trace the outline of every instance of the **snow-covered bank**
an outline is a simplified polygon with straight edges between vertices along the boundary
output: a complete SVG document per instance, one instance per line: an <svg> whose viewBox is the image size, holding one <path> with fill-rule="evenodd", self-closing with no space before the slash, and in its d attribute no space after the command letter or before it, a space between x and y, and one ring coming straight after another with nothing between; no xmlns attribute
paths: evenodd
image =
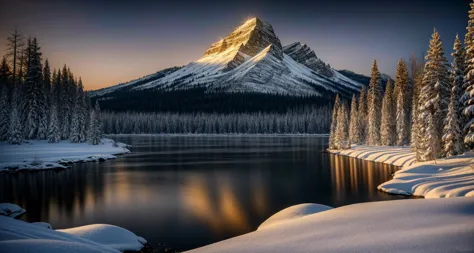
<svg viewBox="0 0 474 253"><path fill-rule="evenodd" d="M84 253L89 252L110 252L133 251L139 251L146 245L146 240L123 228L111 225L102 224L98 224L62 230L54 230L43 224L33 223L29 223L9 217L0 215L0 248L4 253L11 252L19 253L24 252L43 252L47 253L64 252Z"/></svg>
<svg viewBox="0 0 474 253"><path fill-rule="evenodd" d="M378 186L378 189L393 194L411 195L429 198L441 198L465 196L474 196L474 154L470 152L466 154L438 160L420 163L416 163L415 154L411 152L408 147L388 147L380 146L376 147L358 146L352 146L352 149L342 150L330 150L331 153L353 157L362 159L390 164L403 167L395 173L393 179L386 182Z"/></svg>
<svg viewBox="0 0 474 253"><path fill-rule="evenodd" d="M383 252L418 252L436 253L455 252L474 252L474 245L472 241L474 230L474 197L467 198L433 199L413 199L365 203L346 206L312 214L282 222L263 229L190 251L194 253L203 252L277 253L282 252L323 252L328 253L335 252L339 253L348 252L352 253Z"/></svg>
<svg viewBox="0 0 474 253"><path fill-rule="evenodd" d="M380 162L393 165L402 167L405 166L410 165L416 162L415 154L410 151L409 147L378 146L352 145L350 149L340 150L329 150L330 153L362 159L371 161Z"/></svg>
<svg viewBox="0 0 474 253"><path fill-rule="evenodd" d="M49 143L45 140L36 140L28 141L20 145L10 145L5 142L0 142L0 172L14 172L24 170L29 170L62 169L67 168L67 164L79 162L99 161L116 158L117 155L131 152L127 149L128 145L121 143L115 143L113 140L104 138L99 145L90 145L86 143L70 143L67 139L58 143Z"/></svg>

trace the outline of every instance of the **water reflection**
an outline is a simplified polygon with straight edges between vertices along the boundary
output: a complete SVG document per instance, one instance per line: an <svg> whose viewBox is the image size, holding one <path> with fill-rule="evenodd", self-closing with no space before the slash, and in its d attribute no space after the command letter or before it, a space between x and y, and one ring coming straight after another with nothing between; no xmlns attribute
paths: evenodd
<svg viewBox="0 0 474 253"><path fill-rule="evenodd" d="M110 223L125 227L147 238L151 243L164 242L169 246L182 250L189 249L255 230L258 225L274 213L291 205L310 202L338 206L361 202L401 198L376 191L377 185L389 179L396 167L320 153L326 144L327 138L302 137L170 137L136 136L132 137L117 137L121 141L133 144L133 152L116 160L99 163L76 164L73 169L60 172L49 171L31 174L0 175L0 200L16 203L26 208L29 212L22 218L28 221L46 221L59 228L95 223Z"/></svg>

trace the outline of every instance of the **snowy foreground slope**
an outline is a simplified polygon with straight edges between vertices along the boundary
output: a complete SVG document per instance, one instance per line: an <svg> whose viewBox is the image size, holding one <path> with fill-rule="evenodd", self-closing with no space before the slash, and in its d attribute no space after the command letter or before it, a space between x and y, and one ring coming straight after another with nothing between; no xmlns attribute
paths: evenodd
<svg viewBox="0 0 474 253"><path fill-rule="evenodd" d="M128 145L121 143L115 143L113 140L104 138L99 145L90 145L86 143L71 143L67 140L56 143L49 143L45 140L33 140L26 142L21 145L10 145L5 142L0 142L0 172L12 172L22 170L38 170L62 168L67 168L65 164L80 162L97 161L117 158L114 155L122 154L131 152L126 147Z"/></svg>
<svg viewBox="0 0 474 253"><path fill-rule="evenodd" d="M208 252L271 253L301 252L350 253L382 252L386 253L421 252L433 253L460 252L474 252L473 236L474 232L474 196L464 198L434 199L413 199L356 204L323 211L315 208L317 213L298 217L289 216L289 220L285 221L279 218L279 223L264 227L250 233L190 251L191 253Z"/></svg>
<svg viewBox="0 0 474 253"><path fill-rule="evenodd" d="M137 251L143 248L146 240L123 228L116 226L104 224L98 224L60 230L54 230L49 227L47 223L28 223L23 221L0 215L0 246L1 252L13 252L17 253L26 252L48 253L65 252L71 253L102 252L122 252L126 250Z"/></svg>
<svg viewBox="0 0 474 253"><path fill-rule="evenodd" d="M378 186L379 190L394 194L413 195L428 198L442 198L468 196L474 196L474 154L470 152L466 154L438 160L420 163L416 163L415 156L408 147L384 147L352 146L352 149L342 150L330 150L330 152L342 155L399 166L403 168L394 174L394 178Z"/></svg>

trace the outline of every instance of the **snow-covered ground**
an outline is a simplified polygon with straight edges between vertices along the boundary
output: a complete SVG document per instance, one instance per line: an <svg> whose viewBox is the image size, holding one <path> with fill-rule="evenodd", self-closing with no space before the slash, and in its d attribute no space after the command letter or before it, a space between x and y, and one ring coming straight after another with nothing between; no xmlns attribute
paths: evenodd
<svg viewBox="0 0 474 253"><path fill-rule="evenodd" d="M101 252L111 252L136 251L141 250L147 242L146 240L123 228L111 225L102 224L98 224L62 230L53 230L48 223L29 223L6 216L0 215L0 246L1 252L7 253L12 252L16 253L27 252L49 253L64 252L72 253Z"/></svg>
<svg viewBox="0 0 474 253"><path fill-rule="evenodd" d="M354 253L381 252L390 253L417 252L437 253L454 252L474 252L474 244L472 240L474 233L474 196L464 198L434 199L415 199L375 202L356 204L323 211L315 208L315 214L304 213L301 217L288 216L288 220L284 221L285 214L281 215L279 222L250 233L190 251L194 253L205 252L237 252L241 253L250 252L254 253L307 252L341 253L346 252ZM280 212L294 213L284 210Z"/></svg>
<svg viewBox="0 0 474 253"><path fill-rule="evenodd" d="M41 170L48 169L67 168L66 164L78 162L98 161L117 158L114 155L122 154L131 152L127 149L127 145L122 143L116 143L112 140L103 138L100 145L90 145L86 143L71 143L67 140L56 143L49 143L45 140L38 140L28 141L20 145L10 145L5 142L0 142L0 172L13 172L23 170Z"/></svg>
<svg viewBox="0 0 474 253"><path fill-rule="evenodd" d="M330 152L342 155L373 161L396 165L403 168L395 173L393 179L386 182L378 186L379 190L394 194L413 195L428 198L441 198L467 196L474 196L474 154L470 152L465 154L439 160L420 163L416 163L415 156L408 147L388 147L380 146L376 147L358 146L352 146L352 149L342 150L330 150Z"/></svg>

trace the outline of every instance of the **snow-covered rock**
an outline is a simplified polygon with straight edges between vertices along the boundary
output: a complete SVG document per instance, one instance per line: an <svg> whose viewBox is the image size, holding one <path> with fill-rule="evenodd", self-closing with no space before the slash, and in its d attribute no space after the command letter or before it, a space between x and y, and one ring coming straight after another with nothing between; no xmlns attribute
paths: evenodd
<svg viewBox="0 0 474 253"><path fill-rule="evenodd" d="M67 169L69 164L80 162L103 161L116 158L115 155L129 153L128 146L122 143L115 143L113 140L104 138L99 145L90 145L86 143L71 143L67 140L56 143L49 143L45 140L31 140L20 145L10 145L5 142L0 142L0 168L0 172L15 172L23 170L35 170L60 169Z"/></svg>
<svg viewBox="0 0 474 253"><path fill-rule="evenodd" d="M402 169L396 172L392 179L378 186L379 190L392 194L411 195L429 198L446 198L451 197L474 196L474 154L470 152L462 155L420 163L416 162L415 154L410 151L409 147L367 146L359 146L353 145L351 149L343 150L330 150L331 153L358 158L366 160L385 163L402 167Z"/></svg>
<svg viewBox="0 0 474 253"><path fill-rule="evenodd" d="M298 96L305 95L313 95L320 96L339 93L349 95L360 90L361 84L344 76L316 57L314 51L299 42L283 47L272 26L268 23L257 18L251 18L228 35L210 46L201 58L181 68L165 73L161 72L139 79L130 82L91 92L91 96L97 96L103 99L108 99L113 97L114 92L132 91L157 89L166 90L187 89L199 87L206 87L209 91L230 92L253 92L277 94L285 94Z"/></svg>
<svg viewBox="0 0 474 253"><path fill-rule="evenodd" d="M0 203L0 215L1 215L14 218L19 216L26 212L26 210L15 204L9 203Z"/></svg>
<svg viewBox="0 0 474 253"><path fill-rule="evenodd" d="M375 202L356 204L337 208L287 221L253 232L189 251L193 253L208 252L268 253L285 252L363 253L372 252L397 253L417 253L474 252L474 246L472 242L474 231L474 196L464 198L434 199L415 199Z"/></svg>
<svg viewBox="0 0 474 253"><path fill-rule="evenodd" d="M121 251L129 250L133 250L137 251L141 249L147 242L144 238L136 236L135 234L123 228L117 226L104 224L93 224L95 225L90 225L78 227L68 229L56 230L58 231L69 234L78 236L92 241L112 248Z"/></svg>
<svg viewBox="0 0 474 253"><path fill-rule="evenodd" d="M4 253L20 253L24 252L51 253L61 253L66 252L70 253L101 252L110 252L117 253L123 251L137 251L142 249L146 243L146 240L123 228L111 225L99 224L61 230L53 230L44 225L48 223L29 223L0 215L0 251Z"/></svg>
<svg viewBox="0 0 474 253"><path fill-rule="evenodd" d="M262 223L258 228L259 230L273 226L277 224L284 222L290 221L296 218L299 218L313 214L329 210L334 208L325 205L317 204L300 204L293 206L289 207L273 215Z"/></svg>

